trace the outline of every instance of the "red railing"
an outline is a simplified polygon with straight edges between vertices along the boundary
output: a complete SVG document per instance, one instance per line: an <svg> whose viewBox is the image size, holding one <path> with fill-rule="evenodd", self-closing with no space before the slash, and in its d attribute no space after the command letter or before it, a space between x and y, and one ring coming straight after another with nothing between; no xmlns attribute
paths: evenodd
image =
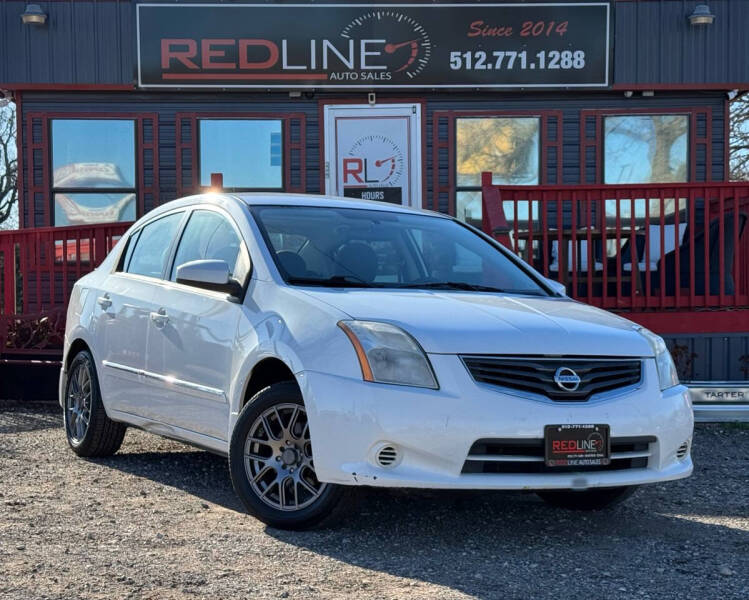
<svg viewBox="0 0 749 600"><path fill-rule="evenodd" d="M27 315L48 313L54 309L65 309L75 281L98 266L131 223L109 223L78 227L52 227L24 230L0 231L0 268L1 274L0 315Z"/></svg>
<svg viewBox="0 0 749 600"><path fill-rule="evenodd" d="M507 246L545 275L565 283L570 296L607 309L638 311L667 308L679 310L749 308L749 183L546 186L493 186L490 172L482 175L483 229Z"/></svg>

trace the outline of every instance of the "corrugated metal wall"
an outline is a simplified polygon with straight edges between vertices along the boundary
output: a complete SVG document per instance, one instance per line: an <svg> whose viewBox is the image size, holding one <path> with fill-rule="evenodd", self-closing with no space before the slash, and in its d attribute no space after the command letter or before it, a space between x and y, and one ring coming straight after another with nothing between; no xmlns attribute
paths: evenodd
<svg viewBox="0 0 749 600"><path fill-rule="evenodd" d="M671 351L680 374L680 378L684 381L749 381L749 336L744 333L734 333L730 334L711 334L680 336L664 336L668 346Z"/></svg>
<svg viewBox="0 0 749 600"><path fill-rule="evenodd" d="M614 55L614 81L619 84L634 83L674 84L721 82L749 83L749 37L746 32L749 21L749 2L745 0L710 0L706 2L717 19L710 26L690 26L686 18L699 2L692 0L638 0L615 3L616 33Z"/></svg>
<svg viewBox="0 0 749 600"><path fill-rule="evenodd" d="M749 0L709 0L710 9L718 17L712 26L690 27L686 18L697 2L690 0L640 0L614 2L614 84L625 85L704 83L749 83L749 37L745 32L749 19ZM134 79L135 2L130 0L63 0L41 3L49 18L45 27L22 26L19 16L27 5L25 1L7 0L0 3L0 84L27 83L84 84L132 84Z"/></svg>
<svg viewBox="0 0 749 600"><path fill-rule="evenodd" d="M25 1L5 0L0 5L0 87L5 83L106 84L128 84L133 82L135 29L134 3L129 0L113 0L81 1L69 0L40 3L48 17L47 25L40 27L23 25L19 17L26 5Z"/></svg>

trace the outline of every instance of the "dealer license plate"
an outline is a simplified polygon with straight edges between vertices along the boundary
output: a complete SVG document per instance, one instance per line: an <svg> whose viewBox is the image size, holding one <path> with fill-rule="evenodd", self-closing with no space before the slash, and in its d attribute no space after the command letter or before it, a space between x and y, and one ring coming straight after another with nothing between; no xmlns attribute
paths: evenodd
<svg viewBox="0 0 749 600"><path fill-rule="evenodd" d="M609 425L595 424L586 424L582 425L546 425L545 430L545 464L550 467L573 466L604 466L610 464L610 446Z"/></svg>

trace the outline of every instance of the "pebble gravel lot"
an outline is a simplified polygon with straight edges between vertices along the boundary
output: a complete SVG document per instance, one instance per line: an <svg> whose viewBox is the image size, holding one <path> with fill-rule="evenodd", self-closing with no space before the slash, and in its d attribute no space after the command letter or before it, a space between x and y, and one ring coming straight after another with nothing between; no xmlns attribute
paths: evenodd
<svg viewBox="0 0 749 600"><path fill-rule="evenodd" d="M698 425L694 441L695 474L691 479L644 488L625 504L603 512L581 513L549 508L532 494L361 491L355 494L348 514L330 530L298 533L273 530L243 513L230 484L225 458L130 429L120 452L110 459L77 459L66 446L59 408L52 404L0 401L0 597L13 599L76 598L399 598L418 599L465 598L564 598L749 599L749 427L738 425Z"/></svg>

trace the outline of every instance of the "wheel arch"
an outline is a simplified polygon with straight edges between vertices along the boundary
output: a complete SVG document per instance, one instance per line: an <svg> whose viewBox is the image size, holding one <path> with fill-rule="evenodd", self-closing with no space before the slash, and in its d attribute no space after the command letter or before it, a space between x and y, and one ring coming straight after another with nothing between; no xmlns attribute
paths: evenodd
<svg viewBox="0 0 749 600"><path fill-rule="evenodd" d="M63 365L65 372L67 372L72 361L78 353L85 350L86 351L93 355L90 347L86 340L80 337L78 337L72 341L68 349Z"/></svg>
<svg viewBox="0 0 749 600"><path fill-rule="evenodd" d="M266 387L275 383L290 381L300 387L296 378L292 370L286 362L279 358L274 356L267 356L258 361L253 367L245 382L238 411L241 411L244 406L250 401L253 396Z"/></svg>

